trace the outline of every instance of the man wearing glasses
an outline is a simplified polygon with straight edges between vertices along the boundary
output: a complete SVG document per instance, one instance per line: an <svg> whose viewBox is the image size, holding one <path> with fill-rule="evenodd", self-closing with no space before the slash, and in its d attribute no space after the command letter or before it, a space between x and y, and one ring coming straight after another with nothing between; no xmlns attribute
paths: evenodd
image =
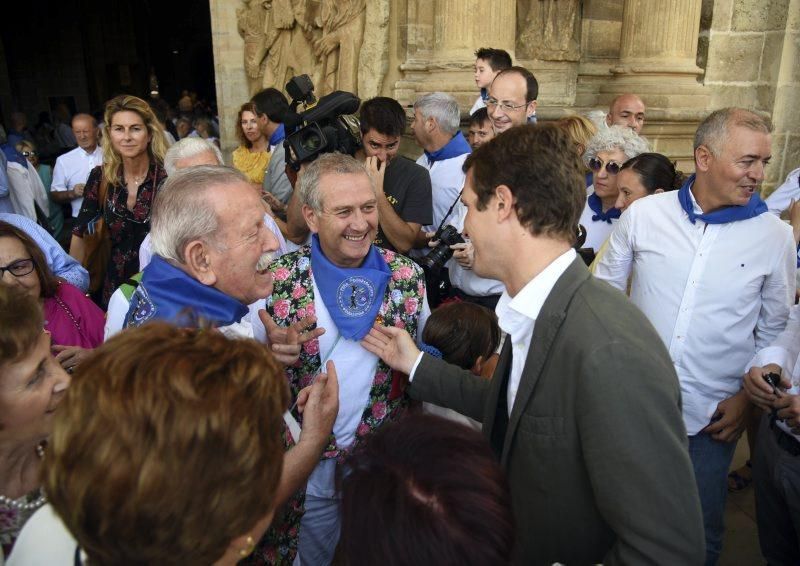
<svg viewBox="0 0 800 566"><path fill-rule="evenodd" d="M538 82L532 73L523 67L513 66L501 71L495 78L489 88L489 95L485 102L492 125L496 136L512 127L531 123L535 123L538 92Z"/></svg>
<svg viewBox="0 0 800 566"><path fill-rule="evenodd" d="M721 552L728 469L737 443L749 416L750 404L742 387L742 376L756 352L774 342L786 323L795 292L795 249L791 228L768 212L758 193L771 154L770 123L756 114L742 108L727 108L713 112L700 125L693 140L696 175L689 178L680 190L640 199L623 214L610 237L607 250L594 275L624 291L632 273L631 300L647 316L667 346L680 381L685 426L704 517L707 565L715 565Z"/></svg>

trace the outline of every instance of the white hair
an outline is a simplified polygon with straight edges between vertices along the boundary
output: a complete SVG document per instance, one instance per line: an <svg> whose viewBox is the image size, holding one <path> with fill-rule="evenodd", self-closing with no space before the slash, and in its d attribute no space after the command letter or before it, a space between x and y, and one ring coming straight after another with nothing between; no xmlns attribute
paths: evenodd
<svg viewBox="0 0 800 566"><path fill-rule="evenodd" d="M337 153L327 153L321 155L315 160L303 168L298 180L298 187L300 202L317 212L323 210L322 195L319 184L321 177L325 174L363 174L367 176L374 192L375 187L363 163L348 155Z"/></svg>
<svg viewBox="0 0 800 566"><path fill-rule="evenodd" d="M423 119L434 118L442 131L450 134L454 134L458 131L460 124L460 112L458 104L455 98L443 92L435 92L419 97L414 104L414 109L418 109Z"/></svg>
<svg viewBox="0 0 800 566"><path fill-rule="evenodd" d="M185 264L184 247L193 240L211 240L218 227L218 220L215 208L207 197L208 190L212 187L237 183L248 183L247 179L240 171L224 166L199 165L180 170L169 176L157 196L152 210L151 231L152 249L154 253L171 262Z"/></svg>
<svg viewBox="0 0 800 566"><path fill-rule="evenodd" d="M219 165L224 165L224 160L220 149L212 142L200 137L187 137L178 141L169 148L166 153L164 159L164 168L169 178L177 172L176 162L179 160L194 157L205 152L210 152L214 154L218 161Z"/></svg>
<svg viewBox="0 0 800 566"><path fill-rule="evenodd" d="M588 166L590 160L597 157L598 152L621 150L625 155L627 160L649 151L649 145L646 140L638 135L630 128L626 126L613 125L601 130L588 142L586 150L583 155L584 162Z"/></svg>

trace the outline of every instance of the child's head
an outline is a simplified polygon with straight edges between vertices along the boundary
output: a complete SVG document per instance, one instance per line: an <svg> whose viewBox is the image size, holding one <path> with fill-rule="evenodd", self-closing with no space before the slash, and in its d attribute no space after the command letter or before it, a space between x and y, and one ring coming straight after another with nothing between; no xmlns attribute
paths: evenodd
<svg viewBox="0 0 800 566"><path fill-rule="evenodd" d="M423 341L441 351L444 360L480 375L483 366L497 348L500 340L500 331L495 313L483 306L466 302L456 302L443 305L434 311L428 319L423 332Z"/></svg>
<svg viewBox="0 0 800 566"><path fill-rule="evenodd" d="M494 136L494 131L488 115L487 109L483 107L474 112L470 117L468 135L468 141L473 150L477 149L481 145L491 140Z"/></svg>
<svg viewBox="0 0 800 566"><path fill-rule="evenodd" d="M505 50L490 48L480 48L475 53L476 59L474 71L474 79L479 89L488 88L495 76L502 70L512 66L512 61L510 55Z"/></svg>

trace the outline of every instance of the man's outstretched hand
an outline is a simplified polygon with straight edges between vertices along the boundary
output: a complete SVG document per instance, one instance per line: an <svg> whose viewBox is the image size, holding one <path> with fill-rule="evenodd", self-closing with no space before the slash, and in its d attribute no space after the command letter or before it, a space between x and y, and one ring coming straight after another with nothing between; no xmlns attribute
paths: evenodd
<svg viewBox="0 0 800 566"><path fill-rule="evenodd" d="M321 336L325 332L324 328L319 327L309 330L305 330L317 321L314 316L306 317L286 327L279 327L265 310L261 308L258 312L260 318L266 329L270 344L272 353L279 362L287 366L292 365L298 360L302 345Z"/></svg>
<svg viewBox="0 0 800 566"><path fill-rule="evenodd" d="M369 332L361 341L361 345L370 352L378 356L393 369L409 375L420 352L410 335L403 329L375 324Z"/></svg>

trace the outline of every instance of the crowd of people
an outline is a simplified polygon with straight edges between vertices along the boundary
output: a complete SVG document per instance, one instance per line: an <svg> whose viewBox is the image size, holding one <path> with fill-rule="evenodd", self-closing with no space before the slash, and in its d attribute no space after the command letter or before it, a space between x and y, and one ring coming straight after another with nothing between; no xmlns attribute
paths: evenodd
<svg viewBox="0 0 800 566"><path fill-rule="evenodd" d="M643 137L646 105L634 92L616 97L600 118L575 114L548 123L537 118L538 79L501 49L481 48L475 54L476 97L464 135L458 102L442 91L416 99L409 124L402 104L388 96L365 100L358 109L357 149L347 155L320 144L299 158L291 138L302 129L280 88L264 88L238 109L236 147L229 168L218 145L218 125L186 94L174 113L161 102L120 94L107 102L102 115L74 114L55 163L43 163L23 116L15 113L0 158L0 564L435 564L716 564L721 554L729 470L737 442L747 427L761 551L770 564L800 564L800 312L795 304L800 235L799 168L764 202L759 193L771 152L769 119L746 108L715 109L699 124L694 141L694 174L686 176ZM415 162L399 153L407 131L422 153Z"/></svg>

